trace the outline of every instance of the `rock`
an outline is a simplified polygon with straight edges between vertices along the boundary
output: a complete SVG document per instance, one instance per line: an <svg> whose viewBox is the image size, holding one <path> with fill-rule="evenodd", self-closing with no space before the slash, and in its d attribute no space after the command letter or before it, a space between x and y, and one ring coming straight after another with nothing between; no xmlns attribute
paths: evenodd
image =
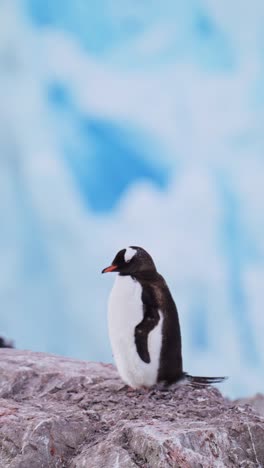
<svg viewBox="0 0 264 468"><path fill-rule="evenodd" d="M249 398L245 398L237 400L236 401L237 404L240 405L249 405L258 413L263 416L264 416L264 395L260 394L257 394L253 397Z"/></svg>
<svg viewBox="0 0 264 468"><path fill-rule="evenodd" d="M166 391L157 388L147 391L129 391L122 383L112 365L86 362L45 354L7 349L0 349L0 468L58 468L62 467L77 468L161 468L264 467L264 418L256 413L248 406L237 405L225 399L216 388L193 388L187 385L175 386Z"/></svg>
<svg viewBox="0 0 264 468"><path fill-rule="evenodd" d="M12 348L14 347L13 342L2 337L0 337L0 348Z"/></svg>

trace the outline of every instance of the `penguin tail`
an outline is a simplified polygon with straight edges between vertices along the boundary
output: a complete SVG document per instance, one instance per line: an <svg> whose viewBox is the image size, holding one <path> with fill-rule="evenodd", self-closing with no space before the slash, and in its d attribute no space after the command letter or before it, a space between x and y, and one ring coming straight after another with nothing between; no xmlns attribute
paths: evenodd
<svg viewBox="0 0 264 468"><path fill-rule="evenodd" d="M203 387L215 384L220 383L226 380L229 377L208 377L192 376L188 374L185 374L185 377L189 383L193 386L198 387Z"/></svg>

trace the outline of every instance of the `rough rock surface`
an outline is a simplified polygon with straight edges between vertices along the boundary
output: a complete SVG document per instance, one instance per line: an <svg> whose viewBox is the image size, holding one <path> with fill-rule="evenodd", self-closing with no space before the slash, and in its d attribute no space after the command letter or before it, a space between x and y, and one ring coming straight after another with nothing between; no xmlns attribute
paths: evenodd
<svg viewBox="0 0 264 468"><path fill-rule="evenodd" d="M13 348L14 346L13 342L11 340L7 340L4 338L0 336L0 348Z"/></svg>
<svg viewBox="0 0 264 468"><path fill-rule="evenodd" d="M256 394L254 397L239 399L240 400L236 400L236 403L240 405L250 405L250 407L254 408L255 411L263 416L264 416L264 395L260 394Z"/></svg>
<svg viewBox="0 0 264 468"><path fill-rule="evenodd" d="M8 349L0 349L0 468L47 468L51 467L88 468L165 468L264 467L264 418L256 413L248 406L237 405L224 399L216 388L195 389L187 385L172 387L168 392L155 389L148 391L129 391L120 381L114 368L110 365L85 362L44 354Z"/></svg>

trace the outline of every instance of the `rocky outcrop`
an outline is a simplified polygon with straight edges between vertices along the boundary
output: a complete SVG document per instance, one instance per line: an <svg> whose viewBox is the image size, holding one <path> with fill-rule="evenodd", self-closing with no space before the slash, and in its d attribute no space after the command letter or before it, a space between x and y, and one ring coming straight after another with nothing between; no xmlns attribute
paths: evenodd
<svg viewBox="0 0 264 468"><path fill-rule="evenodd" d="M255 396L249 398L245 398L237 400L236 401L237 404L245 406L245 405L249 405L250 407L254 408L256 412L260 414L264 417L264 395L260 394L256 394Z"/></svg>
<svg viewBox="0 0 264 468"><path fill-rule="evenodd" d="M193 388L183 384L169 390L153 389L149 391L129 391L122 383L112 365L84 362L45 354L7 349L0 349L0 468L47 468L51 467L88 468L157 468L176 467L183 468L260 467L264 467L264 418L248 406L237 405L223 398L216 388Z"/></svg>
<svg viewBox="0 0 264 468"><path fill-rule="evenodd" d="M8 340L7 340L4 338L0 336L0 348L13 348L14 346L12 341Z"/></svg>

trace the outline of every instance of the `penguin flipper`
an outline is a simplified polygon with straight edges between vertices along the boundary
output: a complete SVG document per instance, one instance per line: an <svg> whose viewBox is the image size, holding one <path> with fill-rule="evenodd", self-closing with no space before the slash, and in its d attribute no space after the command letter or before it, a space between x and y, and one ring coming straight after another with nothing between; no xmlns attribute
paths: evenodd
<svg viewBox="0 0 264 468"><path fill-rule="evenodd" d="M197 387L202 387L211 385L215 384L220 383L226 380L229 377L206 377L196 376L192 376L188 374L185 374L185 377L190 384Z"/></svg>
<svg viewBox="0 0 264 468"><path fill-rule="evenodd" d="M158 325L160 318L157 307L154 305L153 307L153 300L149 291L145 289L142 294L142 299L144 315L142 320L135 328L135 341L136 347L138 354L142 361L146 363L150 363L151 361L148 348L148 336L151 331Z"/></svg>

